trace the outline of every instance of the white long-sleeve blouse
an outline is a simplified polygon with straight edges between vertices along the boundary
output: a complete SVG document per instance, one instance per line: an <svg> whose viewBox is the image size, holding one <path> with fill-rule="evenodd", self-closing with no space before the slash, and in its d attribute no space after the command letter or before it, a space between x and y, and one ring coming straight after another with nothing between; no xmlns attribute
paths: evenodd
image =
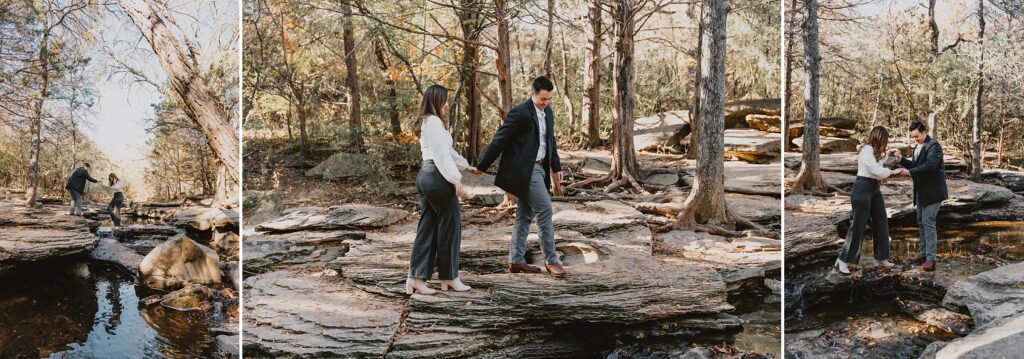
<svg viewBox="0 0 1024 359"><path fill-rule="evenodd" d="M881 159L876 160L874 156L874 150L872 146L866 144L862 146L859 152L858 159L858 167L857 176L865 177L882 180L888 177L892 174L892 170L884 167Z"/></svg>
<svg viewBox="0 0 1024 359"><path fill-rule="evenodd" d="M441 118L431 115L426 118L422 124L419 141L423 160L432 160L444 178L449 182L453 184L460 183L462 176L459 169L470 167L468 161L452 148L453 141L452 136L444 127Z"/></svg>

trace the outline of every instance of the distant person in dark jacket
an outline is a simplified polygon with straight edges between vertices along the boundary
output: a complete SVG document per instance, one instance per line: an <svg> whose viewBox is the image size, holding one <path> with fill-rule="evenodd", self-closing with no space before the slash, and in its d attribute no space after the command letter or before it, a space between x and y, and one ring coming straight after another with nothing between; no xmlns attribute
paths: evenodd
<svg viewBox="0 0 1024 359"><path fill-rule="evenodd" d="M556 180L561 181L563 175L554 135L554 116L550 105L554 85L548 78L541 76L533 80L531 97L510 110L481 157L476 168L469 171L485 171L500 155L501 157L494 184L518 198L517 214L512 234L507 270L512 273L540 273L540 269L526 263L525 259L527 238L532 222L536 217L541 251L545 259L544 267L553 277L564 277L566 273L556 254L552 218L552 207L550 193L550 173L555 173Z"/></svg>
<svg viewBox="0 0 1024 359"><path fill-rule="evenodd" d="M90 176L91 165L86 162L82 166L75 169L69 178L65 187L70 193L72 202L69 215L82 216L82 202L86 181L97 183L99 181Z"/></svg>
<svg viewBox="0 0 1024 359"><path fill-rule="evenodd" d="M936 218L942 201L948 198L948 192L944 169L943 150L940 144L928 135L926 126L920 122L914 122L909 129L909 134L915 143L915 147L911 158L902 157L899 149L895 149L890 152L900 158L900 165L905 168L904 174L912 177L913 183L914 203L916 207L920 236L920 253L908 260L917 263L923 262L922 269L926 271L933 271L935 266L937 247L937 239Z"/></svg>

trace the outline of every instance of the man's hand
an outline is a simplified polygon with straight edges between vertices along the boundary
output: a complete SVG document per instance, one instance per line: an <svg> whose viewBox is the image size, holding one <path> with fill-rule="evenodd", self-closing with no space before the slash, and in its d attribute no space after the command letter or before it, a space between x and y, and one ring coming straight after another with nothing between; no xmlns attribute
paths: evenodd
<svg viewBox="0 0 1024 359"><path fill-rule="evenodd" d="M902 154L900 149L898 148L892 148L894 149L890 149L889 154L890 155L897 157L902 157Z"/></svg>
<svg viewBox="0 0 1024 359"><path fill-rule="evenodd" d="M564 172L562 171L560 171L555 173L557 181L557 182L561 183L564 179Z"/></svg>
<svg viewBox="0 0 1024 359"><path fill-rule="evenodd" d="M909 176L909 171L905 168L900 168L896 170L895 169L894 175L901 176Z"/></svg>
<svg viewBox="0 0 1024 359"><path fill-rule="evenodd" d="M482 175L480 174L484 173L475 167L469 167L468 166L467 171L474 174L475 175Z"/></svg>

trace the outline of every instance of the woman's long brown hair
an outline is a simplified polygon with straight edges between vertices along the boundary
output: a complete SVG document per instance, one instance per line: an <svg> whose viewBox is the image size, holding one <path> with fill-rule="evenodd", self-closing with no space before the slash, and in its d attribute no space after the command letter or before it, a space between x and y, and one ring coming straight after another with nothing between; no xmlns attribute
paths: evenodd
<svg viewBox="0 0 1024 359"><path fill-rule="evenodd" d="M442 115L445 110L444 106L447 101L448 95L448 90L442 86L434 84L428 87L424 93L420 110L413 128L415 136L419 137L421 133L421 127L426 118L431 115L439 117L445 129L449 130L448 122L444 119Z"/></svg>
<svg viewBox="0 0 1024 359"><path fill-rule="evenodd" d="M114 173L110 173L108 176L108 181L110 186L113 186L117 180L118 182L119 180L119 179Z"/></svg>
<svg viewBox="0 0 1024 359"><path fill-rule="evenodd" d="M881 159L884 151L888 143L889 135L887 130L882 126L876 126L870 131L868 143L873 149L873 154L876 160Z"/></svg>

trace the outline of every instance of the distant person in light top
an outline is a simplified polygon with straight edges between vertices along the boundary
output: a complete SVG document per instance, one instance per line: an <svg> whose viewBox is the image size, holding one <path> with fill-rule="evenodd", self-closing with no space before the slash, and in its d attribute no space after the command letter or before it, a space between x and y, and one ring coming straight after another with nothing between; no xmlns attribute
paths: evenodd
<svg viewBox="0 0 1024 359"><path fill-rule="evenodd" d="M113 196L107 207L108 212L114 227L123 229L122 223L120 215L120 211L124 203L124 196L122 191L123 187L123 182L113 173L108 174L108 187L114 191Z"/></svg>
<svg viewBox="0 0 1024 359"><path fill-rule="evenodd" d="M936 218L942 201L948 198L948 191L945 176L942 147L938 142L928 135L927 128L922 122L914 122L909 128L909 135L915 145L911 158L903 158L899 149L893 149L889 153L900 158L900 164L904 169L904 174L912 177L913 183L914 201L920 235L920 246L919 253L908 260L915 263L922 263L923 271L934 271L937 249L937 239Z"/></svg>
<svg viewBox="0 0 1024 359"><path fill-rule="evenodd" d="M558 182L564 178L554 135L554 115L550 105L555 84L545 76L534 79L530 98L510 110L481 157L473 172L486 171L497 158L501 156L494 184L518 198L517 214L511 238L507 270L512 273L539 273L541 269L527 263L525 258L527 238L532 221L536 218L541 251L544 258L544 266L548 273L557 278L565 277L566 272L557 256L554 238L551 197L549 193L552 173Z"/></svg>
<svg viewBox="0 0 1024 359"><path fill-rule="evenodd" d="M410 267L405 289L407 294L419 293L429 295L436 292L425 284L432 276L436 266L443 290L467 291L472 289L460 281L458 275L461 238L461 210L459 200L462 190L460 169L470 169L469 162L452 148L453 139L446 119L448 103L448 90L440 85L432 85L424 92L421 107L412 130L418 136L422 155L422 166L416 178L416 185L420 199L419 210L421 214L410 258Z"/></svg>
<svg viewBox="0 0 1024 359"><path fill-rule="evenodd" d="M86 181L98 183L98 180L90 176L91 165L86 161L82 166L75 169L70 176L67 181L65 188L70 192L71 200L69 215L76 216L83 216L82 209L82 202Z"/></svg>

